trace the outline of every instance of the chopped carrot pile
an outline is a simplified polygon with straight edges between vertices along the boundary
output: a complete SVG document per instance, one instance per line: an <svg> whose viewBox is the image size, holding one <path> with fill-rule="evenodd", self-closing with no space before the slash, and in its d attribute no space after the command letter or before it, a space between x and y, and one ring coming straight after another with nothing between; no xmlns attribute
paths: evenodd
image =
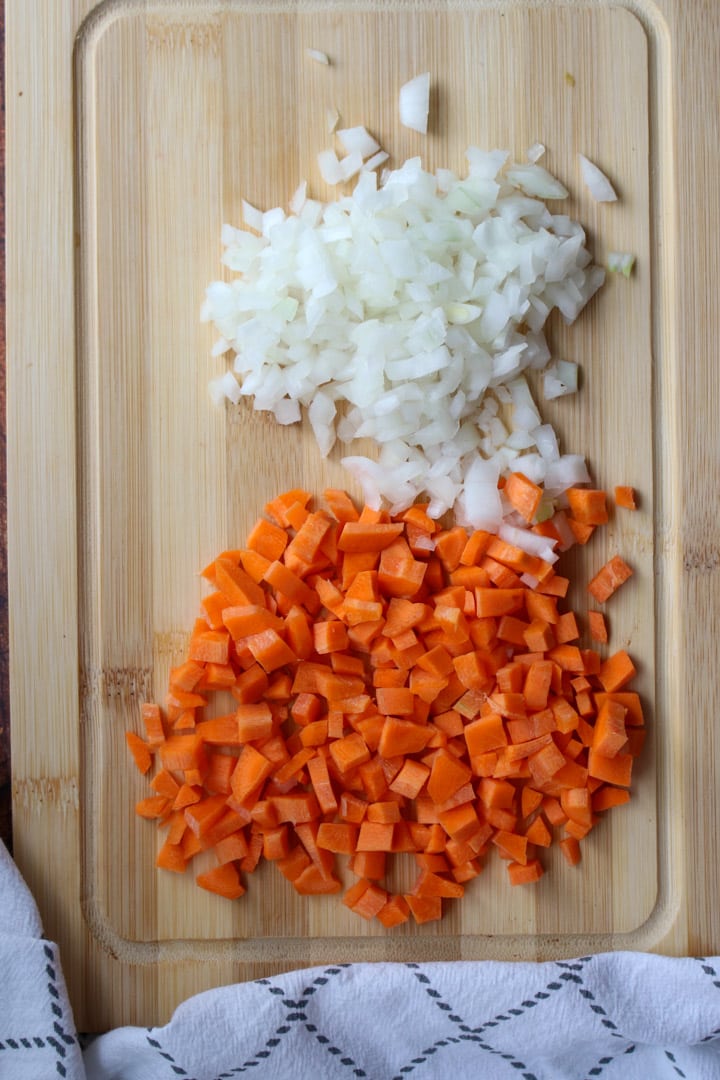
<svg viewBox="0 0 720 1080"><path fill-rule="evenodd" d="M222 553L201 572L211 587L191 633L187 658L172 670L165 704L144 703L141 715L144 737L128 732L127 746L142 774L151 774L151 794L136 805L138 816L156 820L165 833L156 866L183 873L198 852L212 851L217 865L195 876L200 887L234 900L246 892L243 877L270 860L301 896L343 892L336 859L346 858L356 882L344 891L343 903L360 916L390 928L412 919L418 924L442 918L443 901L461 898L492 849L505 861L510 884L536 883L544 871L541 853L556 841L570 866L581 861L581 843L605 811L628 800L634 758L641 750L644 732L641 699L628 687L636 668L624 649L606 656L584 645L575 613L559 609L569 583L550 563L488 533L440 527L419 504L392 519L387 512L357 508L343 491L327 490L324 508L314 509L308 492L293 489L272 500L249 534L245 548ZM607 520L604 492L574 489L566 514L584 544L593 529ZM408 852L418 865L416 882L408 893L394 893L384 884L390 858ZM505 487L516 509L530 520L539 502L538 492L527 478L517 473ZM596 576L591 592L602 603L630 574L618 555ZM232 708L222 715L205 716L214 691L232 694ZM604 618L590 612L592 642L607 641Z"/></svg>

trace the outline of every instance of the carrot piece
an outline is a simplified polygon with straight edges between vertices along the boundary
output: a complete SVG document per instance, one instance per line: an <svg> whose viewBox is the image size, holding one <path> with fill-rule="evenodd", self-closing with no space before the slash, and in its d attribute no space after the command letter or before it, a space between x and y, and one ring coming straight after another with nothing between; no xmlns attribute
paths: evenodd
<svg viewBox="0 0 720 1080"><path fill-rule="evenodd" d="M419 925L429 922L442 919L442 897L421 897L405 893L404 898L413 916L415 923Z"/></svg>
<svg viewBox="0 0 720 1080"><path fill-rule="evenodd" d="M601 612L590 610L588 613L588 622L590 633L592 640L601 644L606 644L608 641L608 632L605 617Z"/></svg>
<svg viewBox="0 0 720 1080"><path fill-rule="evenodd" d="M385 851L356 851L350 862L350 870L359 877L371 880L381 880L385 877L387 855Z"/></svg>
<svg viewBox="0 0 720 1080"><path fill-rule="evenodd" d="M406 720L389 715L385 720L378 748L380 755L384 758L390 758L419 752L426 747L432 732L428 727L420 725L410 720Z"/></svg>
<svg viewBox="0 0 720 1080"><path fill-rule="evenodd" d="M506 497L515 510L529 523L534 519L540 504L543 492L541 487L533 482L521 472L514 472L509 475L503 490Z"/></svg>
<svg viewBox="0 0 720 1080"><path fill-rule="evenodd" d="M589 775L610 784L624 788L630 787L633 759L631 754L618 752L612 757L607 757L600 754L591 747L588 753L588 771Z"/></svg>
<svg viewBox="0 0 720 1080"><path fill-rule="evenodd" d="M321 822L318 831L317 846L336 853L351 854L356 850L358 836L358 826L347 823L340 823L334 824L327 822Z"/></svg>
<svg viewBox="0 0 720 1080"><path fill-rule="evenodd" d="M492 841L508 859L526 866L528 860L528 837L504 830L499 830L494 836Z"/></svg>
<svg viewBox="0 0 720 1080"><path fill-rule="evenodd" d="M276 861L282 858L286 858L290 852L290 838L289 829L287 824L282 824L276 828L264 831L263 836L263 857L269 861Z"/></svg>
<svg viewBox="0 0 720 1080"><path fill-rule="evenodd" d="M245 888L241 882L237 868L233 862L228 862L196 876L196 882L201 888L229 899L237 899L245 893Z"/></svg>
<svg viewBox="0 0 720 1080"><path fill-rule="evenodd" d="M178 873L183 873L186 869L188 861L180 844L172 844L166 841L158 851L155 862L156 867Z"/></svg>
<svg viewBox="0 0 720 1080"><path fill-rule="evenodd" d="M153 757L150 746L145 741L132 731L125 732L126 743L130 752L139 771L143 774L147 773L151 768Z"/></svg>
<svg viewBox="0 0 720 1080"><path fill-rule="evenodd" d="M623 583L627 581L632 574L632 570L619 555L615 555L605 564L591 580L587 587L594 599L601 603L607 601Z"/></svg>
<svg viewBox="0 0 720 1080"><path fill-rule="evenodd" d="M605 491L579 488L570 488L566 493L572 517L578 522L588 525L602 525L607 523L608 517Z"/></svg>
<svg viewBox="0 0 720 1080"><path fill-rule="evenodd" d="M625 650L619 650L602 663L598 676L604 690L611 693L619 690L627 684L636 674L636 669L631 659Z"/></svg>
<svg viewBox="0 0 720 1080"><path fill-rule="evenodd" d="M434 897L447 898L462 898L464 894L464 886L451 879L446 878L425 868L421 870L412 890L412 896L422 898L430 898Z"/></svg>
<svg viewBox="0 0 720 1080"><path fill-rule="evenodd" d="M592 809L594 813L598 813L616 806L623 805L630 801L630 792L625 788L620 788L609 785L604 785L592 794Z"/></svg>
<svg viewBox="0 0 720 1080"><path fill-rule="evenodd" d="M614 497L616 506L635 511L637 506L635 491L633 487L629 486L616 486L614 489Z"/></svg>
<svg viewBox="0 0 720 1080"><path fill-rule="evenodd" d="M383 926L388 929L408 921L410 913L410 909L407 902L401 894L391 895L382 908L378 911L376 916Z"/></svg>
<svg viewBox="0 0 720 1080"><path fill-rule="evenodd" d="M338 542L338 549L343 552L357 552L380 551L389 546L403 531L403 523L369 523L358 520L344 523Z"/></svg>
<svg viewBox="0 0 720 1080"><path fill-rule="evenodd" d="M214 852L216 857L221 865L228 862L239 861L247 855L248 851L248 844L246 835L244 830L240 829L219 840L214 846Z"/></svg>
<svg viewBox="0 0 720 1080"><path fill-rule="evenodd" d="M626 709L619 702L609 699L605 699L599 709L593 732L592 749L597 753L608 758L614 757L625 745L627 741L627 734L625 724Z"/></svg>
<svg viewBox="0 0 720 1080"><path fill-rule="evenodd" d="M272 772L272 765L270 761L250 744L245 744L239 756L231 780L232 795L241 805L253 795Z"/></svg>
<svg viewBox="0 0 720 1080"><path fill-rule="evenodd" d="M528 842L540 847L549 847L552 842L552 835L542 816L538 815L527 829L525 834Z"/></svg>
<svg viewBox="0 0 720 1080"><path fill-rule="evenodd" d="M273 806L279 823L290 822L296 825L301 823L316 822L319 817L319 806L313 791L301 791L282 795L272 795L269 800Z"/></svg>
<svg viewBox="0 0 720 1080"><path fill-rule="evenodd" d="M370 760L370 751L359 733L353 733L343 738L335 740L330 744L330 756L341 774L348 772Z"/></svg>
<svg viewBox="0 0 720 1080"><path fill-rule="evenodd" d="M360 824L356 848L357 852L372 852L376 851L387 852L392 851L393 847L394 823L378 823L370 822L366 819Z"/></svg>
<svg viewBox="0 0 720 1080"><path fill-rule="evenodd" d="M311 865L311 859L302 845L298 844L285 856L276 861L276 865L285 878L289 881L294 883L305 869Z"/></svg>
<svg viewBox="0 0 720 1080"><path fill-rule="evenodd" d="M386 890L371 882L368 882L366 887L352 905L352 909L354 912L367 920L374 918L384 908L388 901L388 894Z"/></svg>
<svg viewBox="0 0 720 1080"><path fill-rule="evenodd" d="M528 861L525 865L515 862L509 863L507 869L510 882L512 886L537 882L542 876L544 872L542 865L538 859L533 859Z"/></svg>
<svg viewBox="0 0 720 1080"><path fill-rule="evenodd" d="M471 758L489 751L498 749L507 745L508 740L501 716L493 713L481 717L466 726L464 730L464 736L469 754Z"/></svg>
<svg viewBox="0 0 720 1080"><path fill-rule="evenodd" d="M273 589L287 597L290 602L304 607L309 613L314 614L319 610L320 604L318 593L282 562L276 559L269 564L263 579Z"/></svg>
<svg viewBox="0 0 720 1080"><path fill-rule="evenodd" d="M318 895L333 894L342 891L342 884L333 875L323 875L316 865L311 863L294 879L293 884L297 892L302 895Z"/></svg>
<svg viewBox="0 0 720 1080"><path fill-rule="evenodd" d="M288 535L285 529L260 517L248 535L246 545L248 549L261 555L270 561L280 558L288 545Z"/></svg>
<svg viewBox="0 0 720 1080"><path fill-rule="evenodd" d="M581 860L580 845L578 839L572 836L567 836L560 840L559 846L563 854L569 865L574 866L578 864Z"/></svg>
<svg viewBox="0 0 720 1080"><path fill-rule="evenodd" d="M568 611L559 615L555 628L555 635L558 646L577 640L580 634L575 613L572 611Z"/></svg>
<svg viewBox="0 0 720 1080"><path fill-rule="evenodd" d="M408 757L390 785L392 791L414 800L419 794L426 782L430 774L429 766Z"/></svg>
<svg viewBox="0 0 720 1080"><path fill-rule="evenodd" d="M439 750L435 755L427 783L427 792L436 804L443 804L461 788L471 778L471 770L446 750Z"/></svg>

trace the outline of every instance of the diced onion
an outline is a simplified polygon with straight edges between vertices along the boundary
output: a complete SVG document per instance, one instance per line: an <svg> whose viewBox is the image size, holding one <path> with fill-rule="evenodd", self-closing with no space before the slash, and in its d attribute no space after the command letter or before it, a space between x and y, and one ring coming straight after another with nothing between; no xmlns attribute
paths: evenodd
<svg viewBox="0 0 720 1080"><path fill-rule="evenodd" d="M208 285L200 317L215 324L219 335L213 354L230 358L229 370L209 384L213 401L253 399L254 409L270 411L279 424L292 424L306 414L322 454L328 454L337 440L346 445L367 437L377 446L377 458L348 453L341 462L360 484L368 505L401 511L423 494L434 518L452 510L460 524L497 531L504 522L515 530L522 526L498 488L498 478L517 468L544 488L542 517L551 517L566 488L590 481L583 457L561 453L555 431L543 422L524 372L544 372L546 398L577 388L577 364L552 358L542 329L553 308L572 322L603 281L604 272L592 263L582 228L565 215L550 213L543 200L560 198L566 188L537 163L508 163L508 152L467 149L468 176L444 170L429 174L416 157L379 178L374 171L387 157L364 127L338 132L345 157L330 149L317 156L322 178L332 186L356 175L353 191L325 204L309 198L304 182L292 195L288 213L278 207L264 212L243 202L243 223L254 232L223 225L223 262L234 276ZM524 544L552 562L552 545L535 535Z"/></svg>
<svg viewBox="0 0 720 1080"><path fill-rule="evenodd" d="M417 76L402 86L399 93L399 111L401 123L406 127L422 134L427 134L429 110L430 73L425 73Z"/></svg>
<svg viewBox="0 0 720 1080"><path fill-rule="evenodd" d="M618 252L609 252L607 259L607 268L612 273L619 272L628 278L630 277L635 263L635 257L632 253Z"/></svg>
<svg viewBox="0 0 720 1080"><path fill-rule="evenodd" d="M602 172L598 166L582 154L578 154L583 180L594 199L599 202L609 202L617 200L617 195L608 177Z"/></svg>
<svg viewBox="0 0 720 1080"><path fill-rule="evenodd" d="M329 65L329 58L326 53L320 50L312 48L308 48L306 51L306 55L315 62L325 65Z"/></svg>

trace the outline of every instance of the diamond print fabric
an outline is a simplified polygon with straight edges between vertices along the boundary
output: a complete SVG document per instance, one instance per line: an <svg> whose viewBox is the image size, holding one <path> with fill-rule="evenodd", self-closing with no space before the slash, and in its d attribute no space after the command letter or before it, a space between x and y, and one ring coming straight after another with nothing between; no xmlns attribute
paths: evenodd
<svg viewBox="0 0 720 1080"><path fill-rule="evenodd" d="M59 1077L77 1080L222 1080L250 1076L257 1080L428 1080L595 1080L720 1080L720 957L672 959L640 953L610 953L551 963L341 964L313 968L206 992L184 1002L162 1028L122 1028L97 1036L83 1052L75 1030L56 946L43 939L35 905L4 848L0 844L0 905L4 914L0 944L0 1080L42 1080Z"/></svg>

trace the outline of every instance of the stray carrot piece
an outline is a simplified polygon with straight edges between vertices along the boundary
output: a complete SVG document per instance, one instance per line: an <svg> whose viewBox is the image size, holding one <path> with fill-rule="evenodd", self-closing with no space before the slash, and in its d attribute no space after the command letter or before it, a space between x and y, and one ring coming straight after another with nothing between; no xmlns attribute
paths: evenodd
<svg viewBox="0 0 720 1080"><path fill-rule="evenodd" d="M134 732L129 731L125 733L125 740L139 771L143 774L147 773L151 768L153 756L150 746Z"/></svg>
<svg viewBox="0 0 720 1080"><path fill-rule="evenodd" d="M631 510L637 510L637 505L634 487L628 486L616 486L614 489L614 497L616 506Z"/></svg>
<svg viewBox="0 0 720 1080"><path fill-rule="evenodd" d="M507 868L510 884L514 886L524 884L533 883L539 880L542 876L544 872L542 865L538 859L533 859L528 861L525 865L514 862L509 863Z"/></svg>
<svg viewBox="0 0 720 1080"><path fill-rule="evenodd" d="M593 641L605 645L608 641L608 634L606 621L603 613L596 611L588 611L588 623L591 637Z"/></svg>
<svg viewBox="0 0 720 1080"><path fill-rule="evenodd" d="M625 788L620 788L609 785L604 785L592 794L592 809L594 813L598 813L616 806L623 805L630 801L630 792Z"/></svg>
<svg viewBox="0 0 720 1080"><path fill-rule="evenodd" d="M163 743L166 737L160 708L157 704L145 702L141 706L141 715L145 731L147 743L150 747L156 747Z"/></svg>
<svg viewBox="0 0 720 1080"><path fill-rule="evenodd" d="M342 889L342 884L332 875L324 876L316 866L311 863L294 879L293 886L300 895L321 895L339 893Z"/></svg>
<svg viewBox="0 0 720 1080"><path fill-rule="evenodd" d="M627 581L633 572L619 555L615 555L604 565L592 579L588 585L588 592L600 603L607 601L623 583Z"/></svg>
<svg viewBox="0 0 720 1080"><path fill-rule="evenodd" d="M368 882L366 887L352 905L352 909L355 913L368 920L372 919L384 908L388 901L388 894L386 890L374 883Z"/></svg>
<svg viewBox="0 0 720 1080"><path fill-rule="evenodd" d="M574 866L578 864L581 860L581 855L580 846L578 838L571 836L567 836L560 840L559 845L562 852L569 865Z"/></svg>

